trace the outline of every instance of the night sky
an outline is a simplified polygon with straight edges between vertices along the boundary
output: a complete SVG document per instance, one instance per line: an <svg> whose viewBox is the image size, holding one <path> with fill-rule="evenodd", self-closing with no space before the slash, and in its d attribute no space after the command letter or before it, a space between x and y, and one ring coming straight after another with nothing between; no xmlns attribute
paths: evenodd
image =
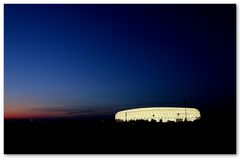
<svg viewBox="0 0 240 158"><path fill-rule="evenodd" d="M71 117L113 115L118 110L142 106L181 106L183 100L187 100L190 106L205 109L235 101L236 97L236 5L16 5L4 4L4 11L4 94L5 118L60 117Z"/></svg>

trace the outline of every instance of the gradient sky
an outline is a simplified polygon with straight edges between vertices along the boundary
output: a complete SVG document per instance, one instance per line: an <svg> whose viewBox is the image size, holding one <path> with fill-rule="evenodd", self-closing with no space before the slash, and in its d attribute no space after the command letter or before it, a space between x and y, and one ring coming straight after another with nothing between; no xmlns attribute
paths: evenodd
<svg viewBox="0 0 240 158"><path fill-rule="evenodd" d="M209 103L223 103L236 100L236 5L230 5L16 5L4 4L4 30L5 102L5 118L75 116L112 115L116 110L139 106L150 106L175 104L185 100L191 102L193 107L208 108Z"/></svg>

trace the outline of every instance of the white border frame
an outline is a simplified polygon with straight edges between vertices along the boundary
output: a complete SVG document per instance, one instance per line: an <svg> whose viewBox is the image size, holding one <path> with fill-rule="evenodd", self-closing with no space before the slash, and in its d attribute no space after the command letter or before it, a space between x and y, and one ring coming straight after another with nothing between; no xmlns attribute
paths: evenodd
<svg viewBox="0 0 240 158"><path fill-rule="evenodd" d="M116 0L40 0L21 0L23 1L17 0L2 0L0 8L0 18L1 16L0 25L0 33L1 37L0 46L1 50L0 57L0 82L2 86L0 93L0 108L1 106L0 115L0 141L1 139L0 147L0 151L1 157L14 157L18 156L23 157L42 157L46 158L51 157L67 157L71 156L76 157L74 156L87 157L112 157L114 156L127 158L130 157L186 157L190 157L195 156L208 158L209 157L231 157L236 155L5 155L3 150L4 146L3 128L4 122L4 116L3 118L4 110L4 26L4 4L28 4L26 3L33 4L62 4L60 3L69 4L77 4L86 3L90 4L95 3L100 3L104 4L109 3L114 4L127 3L144 4L148 3L149 4L153 3L166 4L189 4L187 3L196 4L237 4L237 28L239 27L239 0L182 0L127 0L120 0L122 1ZM238 92L239 88L240 88L238 83L237 86L237 133L239 132L239 108L238 99L240 98L240 94ZM240 58L239 54L239 33L237 29L237 60L238 62ZM239 138L238 133L237 136L237 156L239 156ZM239 74L239 70L240 66L237 61L237 77L239 79L240 75Z"/></svg>

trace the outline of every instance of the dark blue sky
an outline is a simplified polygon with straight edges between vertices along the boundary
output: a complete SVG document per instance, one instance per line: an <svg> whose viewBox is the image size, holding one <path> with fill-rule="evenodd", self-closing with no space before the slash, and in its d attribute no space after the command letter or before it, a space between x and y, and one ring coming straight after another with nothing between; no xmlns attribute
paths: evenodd
<svg viewBox="0 0 240 158"><path fill-rule="evenodd" d="M177 103L185 99L191 102L193 106L203 108L210 106L205 103L225 103L229 101L235 101L236 93L236 5L230 5L14 5L4 4L4 26L5 102L5 113L14 114L18 111L22 111L27 115L48 111L87 114L110 113L117 109L123 109L140 105L148 106ZM51 113L48 115L56 115Z"/></svg>

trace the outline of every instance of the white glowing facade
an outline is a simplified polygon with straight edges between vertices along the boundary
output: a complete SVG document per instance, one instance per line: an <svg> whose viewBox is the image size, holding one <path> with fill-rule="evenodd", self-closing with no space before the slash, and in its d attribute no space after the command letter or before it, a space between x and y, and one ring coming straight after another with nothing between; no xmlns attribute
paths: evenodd
<svg viewBox="0 0 240 158"><path fill-rule="evenodd" d="M161 122L175 121L173 122L188 121L193 121L199 119L200 119L200 111L194 108L171 107L148 107L146 108L139 108L121 111L117 112L115 116L115 120L118 121L129 121L144 120L149 121L154 120L158 122L163 121Z"/></svg>

